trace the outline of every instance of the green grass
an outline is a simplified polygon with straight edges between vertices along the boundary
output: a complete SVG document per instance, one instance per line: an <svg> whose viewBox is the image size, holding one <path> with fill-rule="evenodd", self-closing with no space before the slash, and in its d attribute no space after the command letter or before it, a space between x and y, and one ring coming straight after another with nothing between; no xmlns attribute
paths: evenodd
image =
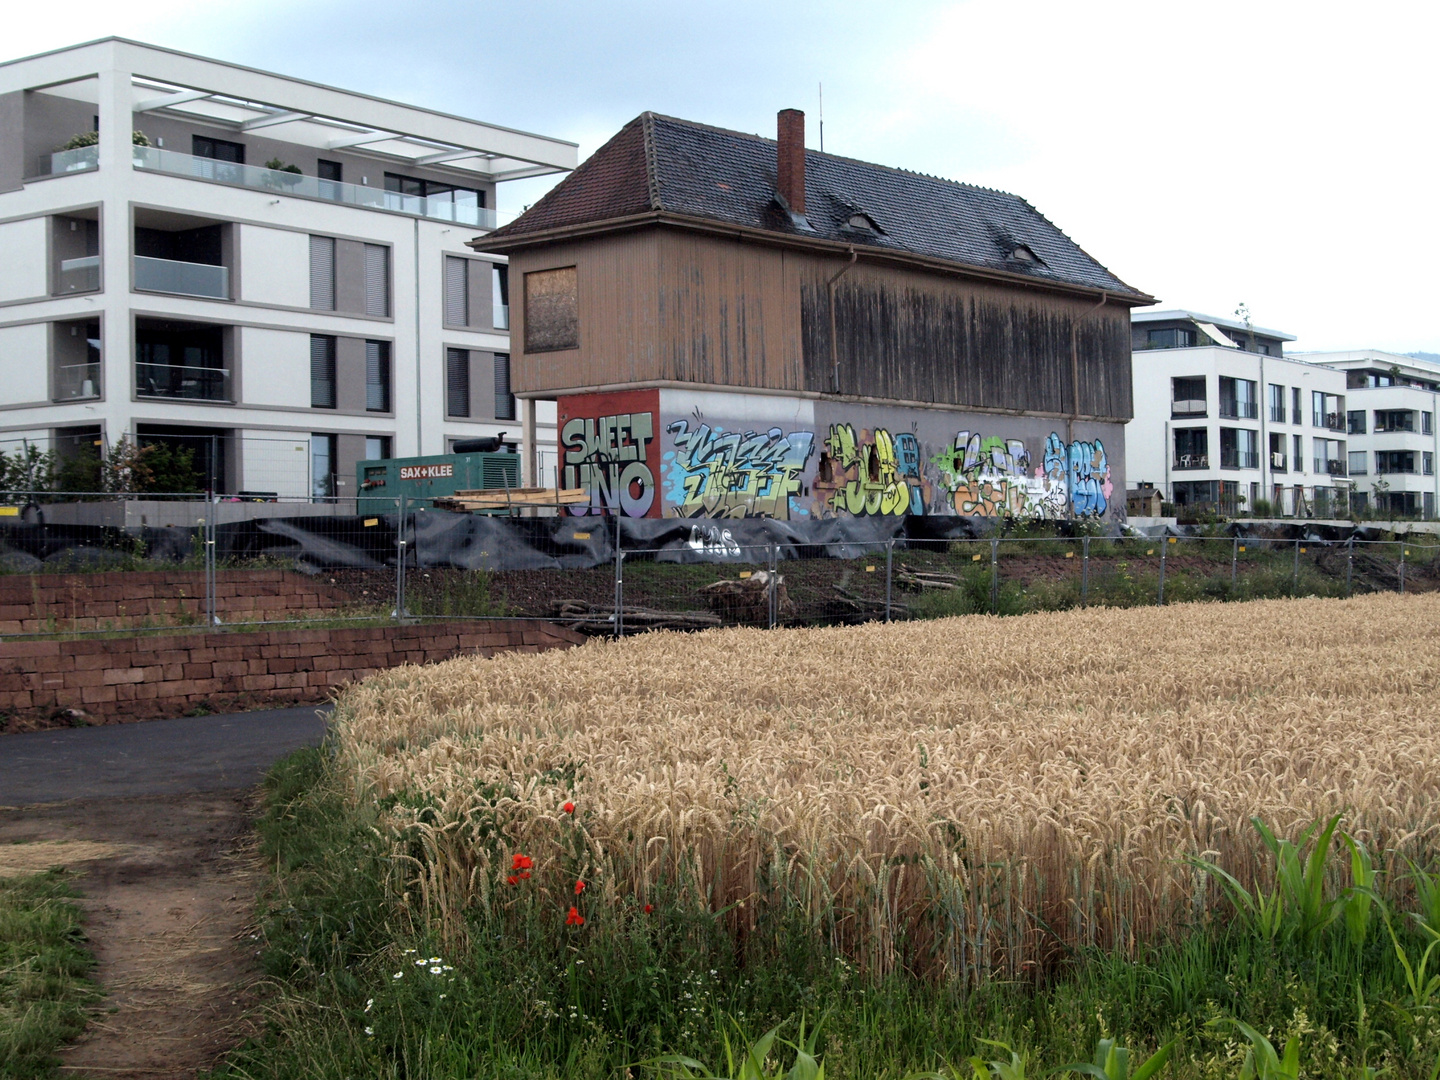
<svg viewBox="0 0 1440 1080"><path fill-rule="evenodd" d="M88 976L94 961L84 944L81 911L71 900L75 895L62 871L53 871L31 876L0 878L0 1078L42 1077L53 1075L58 1047L77 1036L86 1025L86 1011L99 994Z"/></svg>
<svg viewBox="0 0 1440 1080"><path fill-rule="evenodd" d="M1131 956L1079 950L1017 981L994 980L977 988L929 983L902 972L877 980L828 951L801 910L770 909L749 937L736 941L712 917L676 896L655 894L649 914L631 903L588 909L585 926L566 926L561 913L518 905L502 925L472 913L447 948L405 890L403 870L371 829L375 807L355 809L342 796L323 751L305 750L285 759L270 775L260 831L264 857L276 874L262 907L263 964L274 988L266 1032L231 1054L216 1077L564 1077L570 1079L656 1075L633 1064L676 1052L716 1065L725 1061L725 1043L754 1039L782 1023L781 1038L797 1039L800 1021L824 1021L816 1047L830 1077L900 1077L949 1064L969 1078L969 1056L1010 1061L986 1040L1011 1046L1035 1077L1048 1068L1093 1059L1098 1041L1116 1037L1137 1063L1175 1039L1174 1060L1161 1075L1198 1080L1239 1076L1249 1041L1230 1021L1240 1020L1281 1048L1296 1038L1303 1076L1352 1080L1371 1067L1396 1080L1430 1080L1440 1054L1440 1014L1414 992L1399 954L1415 970L1428 939L1416 918L1394 912L1394 944L1377 916L1359 945L1339 916L1316 931L1262 935L1243 919L1203 919L1166 941L1137 944ZM794 1056L776 1043L777 1058Z"/></svg>

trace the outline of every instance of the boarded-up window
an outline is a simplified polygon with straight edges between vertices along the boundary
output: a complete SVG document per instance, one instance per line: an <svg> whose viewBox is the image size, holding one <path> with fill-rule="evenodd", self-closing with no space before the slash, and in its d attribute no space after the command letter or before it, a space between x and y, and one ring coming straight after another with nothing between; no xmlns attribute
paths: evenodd
<svg viewBox="0 0 1440 1080"><path fill-rule="evenodd" d="M525 347L527 352L542 352L579 348L577 275L575 266L533 272L525 274Z"/></svg>
<svg viewBox="0 0 1440 1080"><path fill-rule="evenodd" d="M335 240L331 237L310 236L310 307L319 310L334 310L336 305L335 294Z"/></svg>
<svg viewBox="0 0 1440 1080"><path fill-rule="evenodd" d="M497 352L494 356L494 384L495 418L500 419L516 419L515 399L511 392L510 381L510 355Z"/></svg>
<svg viewBox="0 0 1440 1080"><path fill-rule="evenodd" d="M384 317L389 315L389 294L388 249L382 245L365 244L364 249L365 315Z"/></svg>
<svg viewBox="0 0 1440 1080"><path fill-rule="evenodd" d="M446 350L446 385L447 415L455 417L470 417L470 363L468 350L451 348Z"/></svg>
<svg viewBox="0 0 1440 1080"><path fill-rule="evenodd" d="M469 322L468 307L468 282L467 278L468 260L446 255L444 271L444 320L447 325L460 326L467 326Z"/></svg>

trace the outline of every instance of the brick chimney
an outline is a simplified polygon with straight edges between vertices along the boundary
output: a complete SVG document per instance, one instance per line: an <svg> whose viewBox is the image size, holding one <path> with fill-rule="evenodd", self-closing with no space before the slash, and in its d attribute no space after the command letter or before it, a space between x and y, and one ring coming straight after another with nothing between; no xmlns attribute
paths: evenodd
<svg viewBox="0 0 1440 1080"><path fill-rule="evenodd" d="M805 115L803 111L792 109L783 109L777 115L778 171L778 191L793 213L801 216L805 215Z"/></svg>

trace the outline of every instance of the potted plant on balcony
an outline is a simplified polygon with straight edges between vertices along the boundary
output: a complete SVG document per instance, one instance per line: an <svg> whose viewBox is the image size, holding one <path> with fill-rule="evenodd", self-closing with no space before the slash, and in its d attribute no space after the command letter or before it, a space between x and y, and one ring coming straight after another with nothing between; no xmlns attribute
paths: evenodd
<svg viewBox="0 0 1440 1080"><path fill-rule="evenodd" d="M267 171L261 178L263 184L267 187L278 190L292 188L299 183L302 176L301 168L293 164L285 164L278 158L271 158L264 166Z"/></svg>
<svg viewBox="0 0 1440 1080"><path fill-rule="evenodd" d="M99 139L99 132L93 130L74 134L59 150L64 151L98 145ZM132 142L134 146L149 147L151 144L146 135L137 129L132 132Z"/></svg>

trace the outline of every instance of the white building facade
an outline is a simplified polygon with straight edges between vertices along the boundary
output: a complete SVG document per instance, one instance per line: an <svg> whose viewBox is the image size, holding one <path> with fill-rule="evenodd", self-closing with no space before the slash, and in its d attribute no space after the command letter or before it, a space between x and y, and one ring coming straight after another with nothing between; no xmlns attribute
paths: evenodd
<svg viewBox="0 0 1440 1080"><path fill-rule="evenodd" d="M1435 465L1440 455L1440 436L1437 432L1436 415L1440 408L1440 364L1377 350L1302 353L1303 359L1335 369L1346 375L1348 469L1355 488L1356 510L1381 517L1435 519L1440 497L1440 482Z"/></svg>
<svg viewBox="0 0 1440 1080"><path fill-rule="evenodd" d="M574 168L577 148L569 143L112 37L0 65L0 369L0 451L32 445L70 455L127 440L187 447L209 490L342 499L354 495L355 464L362 459L444 453L457 441L489 435L543 463L554 458L554 405L543 403L524 431L509 385L508 284L505 258L479 255L465 243L493 227L497 183Z"/></svg>
<svg viewBox="0 0 1440 1080"><path fill-rule="evenodd" d="M1343 371L1284 355L1284 344L1294 336L1196 312L1171 310L1132 312L1134 418L1126 427L1127 479L1131 488L1157 487L1181 515L1337 517L1348 512L1351 483L1348 473L1346 378Z"/></svg>

